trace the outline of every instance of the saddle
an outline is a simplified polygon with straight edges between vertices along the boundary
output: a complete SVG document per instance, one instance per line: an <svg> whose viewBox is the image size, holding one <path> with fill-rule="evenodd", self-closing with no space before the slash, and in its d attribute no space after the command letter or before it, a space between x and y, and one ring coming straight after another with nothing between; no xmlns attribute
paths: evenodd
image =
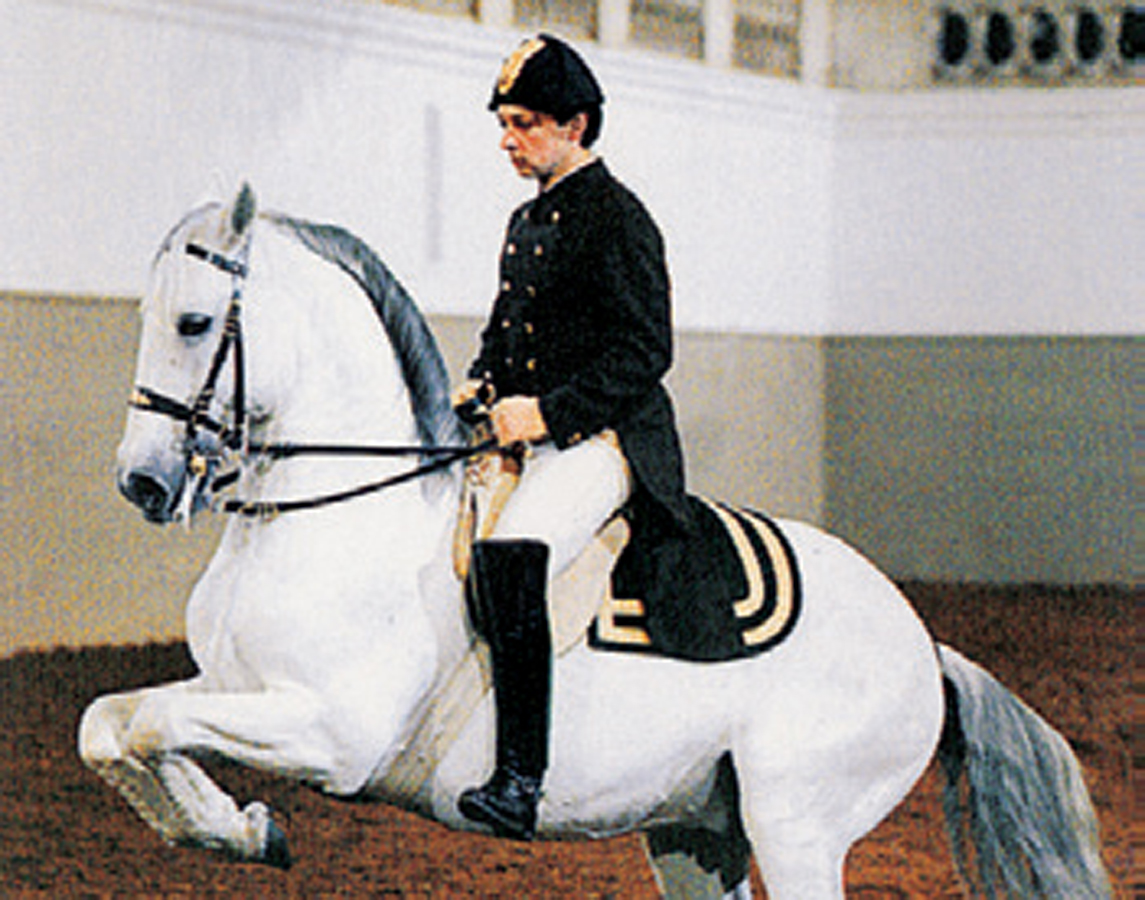
<svg viewBox="0 0 1145 900"><path fill-rule="evenodd" d="M604 525L582 554L550 583L549 602L555 653L559 656L586 636L590 647L598 651L640 652L693 661L716 662L750 657L778 644L794 627L800 610L800 581L794 553L777 525L766 516L694 496L688 496L694 527L691 534L667 537L641 525L624 509ZM455 572L462 581L467 575L473 541L489 537L521 474L521 458L494 450L478 458L467 470L453 552Z"/></svg>
<svg viewBox="0 0 1145 900"><path fill-rule="evenodd" d="M607 522L577 559L549 584L549 599L554 655L559 657L584 641L595 651L650 654L707 663L746 658L778 645L796 626L801 606L800 580L793 550L775 523L761 514L731 507L699 497L688 497L696 527L689 536L664 540L622 511ZM415 796L428 803L429 778L492 685L488 649L483 641L473 641L447 672L386 775L385 782L398 796ZM455 570L462 580L467 575L472 541L489 536L520 475L520 462L494 451L467 476L453 549Z"/></svg>

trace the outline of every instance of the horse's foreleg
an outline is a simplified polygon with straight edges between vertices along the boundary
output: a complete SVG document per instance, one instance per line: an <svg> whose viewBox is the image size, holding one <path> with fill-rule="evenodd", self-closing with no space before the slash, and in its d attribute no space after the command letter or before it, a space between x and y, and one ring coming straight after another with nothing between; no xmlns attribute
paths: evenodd
<svg viewBox="0 0 1145 900"><path fill-rule="evenodd" d="M157 693L146 695L136 710L125 738L131 752L144 757L156 752L213 753L245 765L301 781L337 795L352 794L361 788L378 764L387 733L391 743L397 729L396 723L378 721L385 704L378 700L370 710L336 705L311 691L299 687L245 692L210 692L188 691L176 695Z"/></svg>
<svg viewBox="0 0 1145 900"><path fill-rule="evenodd" d="M117 788L137 814L170 844L196 846L219 850L235 858L265 862L284 867L290 864L283 836L271 820L267 808L256 802L241 810L191 759L176 753L161 752L137 755L126 749L125 737L145 695L179 688L174 686L100 698L86 710L79 731L79 752L85 763L113 786Z"/></svg>
<svg viewBox="0 0 1145 900"><path fill-rule="evenodd" d="M190 817L169 793L148 763L125 752L122 738L142 695L138 693L103 696L89 706L81 721L79 732L79 753L86 765L119 790L138 815L169 842L177 842L194 832L194 824Z"/></svg>

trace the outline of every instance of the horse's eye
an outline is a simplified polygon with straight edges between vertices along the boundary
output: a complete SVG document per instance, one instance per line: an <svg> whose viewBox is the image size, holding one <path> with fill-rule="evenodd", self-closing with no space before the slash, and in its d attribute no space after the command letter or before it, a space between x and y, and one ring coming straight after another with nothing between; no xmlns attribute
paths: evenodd
<svg viewBox="0 0 1145 900"><path fill-rule="evenodd" d="M208 315L199 313L184 313L177 318L177 331L181 336L189 338L201 336L209 330L212 324L212 317Z"/></svg>

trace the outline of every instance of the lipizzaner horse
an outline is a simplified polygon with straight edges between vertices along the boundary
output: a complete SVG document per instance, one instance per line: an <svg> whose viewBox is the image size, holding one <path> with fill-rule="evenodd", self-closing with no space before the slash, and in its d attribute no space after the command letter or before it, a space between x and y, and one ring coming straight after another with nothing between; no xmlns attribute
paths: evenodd
<svg viewBox="0 0 1145 900"><path fill-rule="evenodd" d="M231 203L197 207L172 229L158 251L144 302L135 397L118 457L120 490L154 523L188 519L209 505L233 516L186 606L186 637L199 673L189 680L99 698L87 709L80 726L80 753L165 840L244 860L289 866L287 837L262 802L240 808L198 764L203 755L219 755L329 792L395 804L462 830L476 827L457 813L456 796L490 770L493 750L492 708L476 637L449 556L466 444L448 402L447 375L433 338L410 298L375 254L345 231L259 210L246 186ZM675 897L749 897L749 862L755 858L772 900L841 899L847 849L896 807L937 753L946 772L951 831L968 879L989 896L1109 898L1092 807L1075 757L1059 734L977 665L933 641L897 588L856 550L806 523L777 522L798 563L802 595L799 621L783 642L752 658L710 663L599 650L575 633L555 660L551 766L540 808L539 838L558 840L641 832L662 890Z"/></svg>

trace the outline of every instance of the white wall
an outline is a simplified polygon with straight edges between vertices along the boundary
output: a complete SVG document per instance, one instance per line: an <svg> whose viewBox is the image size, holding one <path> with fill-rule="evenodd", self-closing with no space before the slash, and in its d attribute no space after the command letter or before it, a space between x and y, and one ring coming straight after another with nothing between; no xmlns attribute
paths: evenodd
<svg viewBox="0 0 1145 900"><path fill-rule="evenodd" d="M493 75L518 36L367 3L280 0L0 0L0 115L7 137L0 145L0 288L36 292L135 295L142 289L147 261L165 230L194 202L250 179L268 206L349 226L375 245L429 311L481 315L493 293L495 258L507 212L529 192L499 157L496 126L483 107ZM588 47L609 96L604 151L618 173L644 197L666 231L677 288L677 320L680 328L781 334L1025 332L1120 333L1140 331L1145 183L1140 145L1145 133L1145 104L1141 90L860 93L814 89L682 62Z"/></svg>
<svg viewBox="0 0 1145 900"><path fill-rule="evenodd" d="M834 218L830 241L833 277L828 317L833 332L843 334L1121 334L1142 332L1145 314L1145 90L948 90L937 94L848 95L837 120L830 192Z"/></svg>
<svg viewBox="0 0 1145 900"><path fill-rule="evenodd" d="M0 114L19 136L0 145L0 166L17 177L4 180L0 208L0 287L17 290L134 295L141 290L146 264L163 233L193 202L249 179L267 203L290 212L346 224L373 244L430 311L480 314L494 293L496 256L507 214L531 189L512 174L497 148L499 132L484 104L501 59L519 36L377 6L288 2L36 2L3 0L5 43L17 52L6 60ZM784 332L817 329L815 311L788 298L820 294L823 219L807 196L823 187L819 156L799 139L808 131L808 111L792 88L705 74L696 66L634 61L627 55L592 54L610 97L603 150L618 173L643 194L666 228L680 289L679 324L707 328L734 326ZM799 241L762 239L786 229L800 233Z"/></svg>
<svg viewBox="0 0 1145 900"><path fill-rule="evenodd" d="M0 231L9 249L0 260L0 283L11 289L137 295L147 263L164 232L191 204L250 180L268 204L291 212L344 223L375 243L402 274L454 294L492 281L489 259L495 257L503 213L513 200L495 154L468 151L497 140L482 106L484 82L477 74L493 70L499 57L490 40L475 31L356 4L145 2L105 3L4 1L4 120L11 127L1 166L17 176L4 179ZM479 270L442 278L429 251L443 223L431 221L430 197L449 198L443 240L479 260ZM450 134L438 156L427 153L427 133L436 126ZM456 49L449 44L450 32L463 38Z"/></svg>

